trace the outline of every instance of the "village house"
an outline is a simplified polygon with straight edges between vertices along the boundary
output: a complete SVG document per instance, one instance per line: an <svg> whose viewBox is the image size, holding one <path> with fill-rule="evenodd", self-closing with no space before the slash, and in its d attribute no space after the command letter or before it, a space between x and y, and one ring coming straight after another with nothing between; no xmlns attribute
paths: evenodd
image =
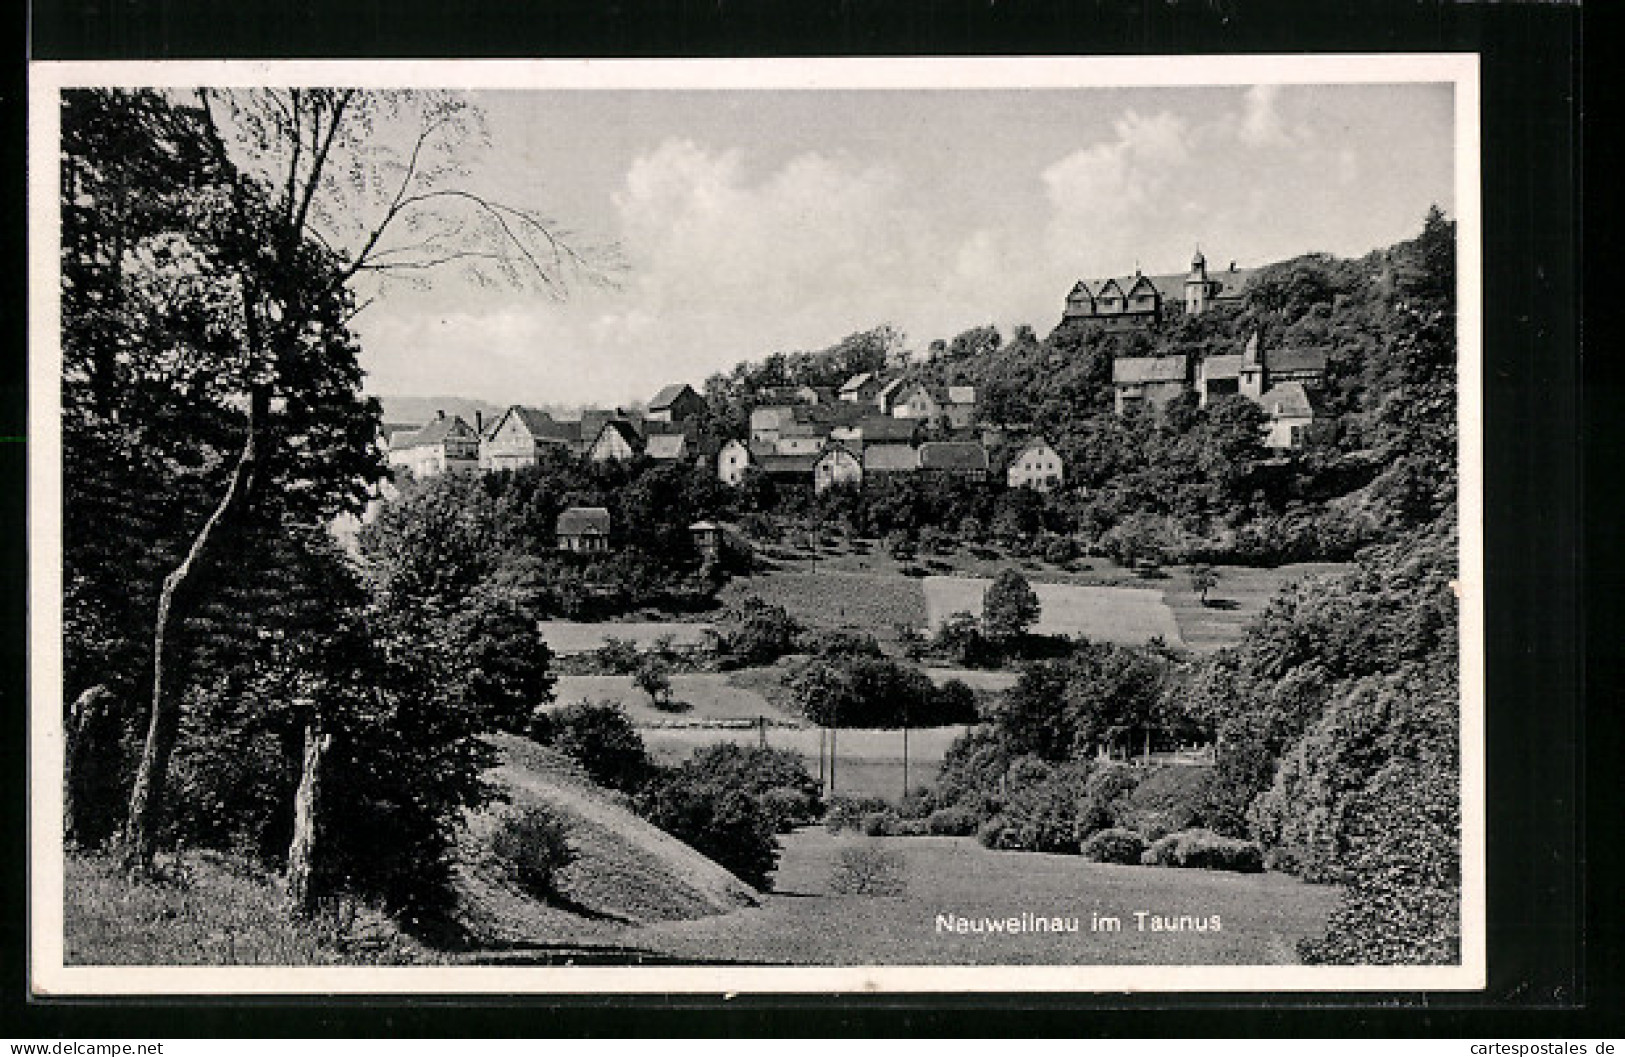
<svg viewBox="0 0 1625 1057"><path fill-rule="evenodd" d="M1113 382L1116 413L1120 415L1135 407L1147 407L1158 410L1169 403L1182 397L1189 387L1187 358L1183 355L1164 357L1133 357L1117 359L1113 364Z"/></svg>
<svg viewBox="0 0 1625 1057"><path fill-rule="evenodd" d="M986 479L989 467L987 451L980 443L959 441L933 441L920 444L918 451L920 472L965 477L976 480Z"/></svg>
<svg viewBox="0 0 1625 1057"><path fill-rule="evenodd" d="M653 461L665 463L678 463L688 460L690 456L688 437L682 432L666 434L651 434L645 440L644 455Z"/></svg>
<svg viewBox="0 0 1625 1057"><path fill-rule="evenodd" d="M890 414L895 418L932 422L944 419L950 428L956 430L969 429L974 422L977 396L975 388L971 386L932 387L920 382L911 382L899 389Z"/></svg>
<svg viewBox="0 0 1625 1057"><path fill-rule="evenodd" d="M591 462L629 461L642 451L644 442L642 438L630 422L623 419L612 419L605 422L587 453L587 457Z"/></svg>
<svg viewBox="0 0 1625 1057"><path fill-rule="evenodd" d="M704 398L688 384L672 384L662 388L650 402L646 416L649 421L675 423L703 415L708 407Z"/></svg>
<svg viewBox="0 0 1625 1057"><path fill-rule="evenodd" d="M1062 322L1085 322L1100 323L1112 328L1143 326L1159 322L1174 305L1181 306L1185 314L1198 315L1215 308L1237 306L1243 303L1246 286L1253 273L1249 270L1239 270L1233 261L1227 270L1216 274L1209 273L1205 257L1197 250L1188 272L1152 276L1136 271L1133 275L1109 278L1094 284L1080 280L1067 295Z"/></svg>
<svg viewBox="0 0 1625 1057"><path fill-rule="evenodd" d="M482 437L480 451L480 468L487 471L518 469L535 465L542 452L552 449L572 449L579 439L579 423L558 422L545 412L534 408L512 405L498 417Z"/></svg>
<svg viewBox="0 0 1625 1057"><path fill-rule="evenodd" d="M1196 366L1196 386L1198 394L1199 406L1205 407L1213 400L1240 393L1240 379L1243 356L1239 354L1209 355Z"/></svg>
<svg viewBox="0 0 1625 1057"><path fill-rule="evenodd" d="M1304 445L1308 429L1315 419L1313 398L1302 382L1290 381L1274 386L1258 401L1268 418L1265 441L1266 446L1279 450L1299 448Z"/></svg>
<svg viewBox="0 0 1625 1057"><path fill-rule="evenodd" d="M394 432L389 439L388 464L407 470L417 477L429 477L449 472L478 471L480 464L480 433L459 416L447 416L444 411L437 411L435 418L416 430Z"/></svg>
<svg viewBox="0 0 1625 1057"><path fill-rule="evenodd" d="M877 393L875 399L875 404L883 415L892 415L905 384L905 380L901 375L884 384Z"/></svg>
<svg viewBox="0 0 1625 1057"><path fill-rule="evenodd" d="M796 408L791 405L770 405L753 408L750 418L750 438L753 443L763 443L776 445L783 426L796 420Z"/></svg>
<svg viewBox="0 0 1625 1057"><path fill-rule="evenodd" d="M817 460L817 455L780 455L770 451L763 453L752 451L752 459L769 478L782 485L796 485L803 486L811 481L815 464Z"/></svg>
<svg viewBox="0 0 1625 1057"><path fill-rule="evenodd" d="M737 487L743 480L745 472L752 464L752 456L749 448L742 440L730 439L720 447L717 458L717 471L719 480L728 485Z"/></svg>
<svg viewBox="0 0 1625 1057"><path fill-rule="evenodd" d="M837 485L847 484L860 485L863 477L863 467L858 457L844 445L837 442L830 442L821 451L813 467L814 491L820 492Z"/></svg>
<svg viewBox="0 0 1625 1057"><path fill-rule="evenodd" d="M851 403L873 403L883 384L878 376L872 373L865 372L854 375L843 384L838 395L839 400Z"/></svg>
<svg viewBox="0 0 1625 1057"><path fill-rule="evenodd" d="M1034 438L1026 443L1013 457L1007 470L1007 483L1010 488L1029 487L1041 492L1047 492L1060 485L1063 478L1063 465L1060 456L1048 442L1041 438Z"/></svg>
<svg viewBox="0 0 1625 1057"><path fill-rule="evenodd" d="M723 540L723 528L718 524L708 520L701 520L690 525L689 530L692 539L703 560L714 561L720 553Z"/></svg>
<svg viewBox="0 0 1625 1057"><path fill-rule="evenodd" d="M556 523L556 541L559 550L575 553L602 553L610 550L611 515L607 509L602 507L570 507L559 514Z"/></svg>
<svg viewBox="0 0 1625 1057"><path fill-rule="evenodd" d="M896 474L909 474L917 472L920 467L918 450L910 443L879 443L865 446L863 450L863 473L866 478L873 478Z"/></svg>

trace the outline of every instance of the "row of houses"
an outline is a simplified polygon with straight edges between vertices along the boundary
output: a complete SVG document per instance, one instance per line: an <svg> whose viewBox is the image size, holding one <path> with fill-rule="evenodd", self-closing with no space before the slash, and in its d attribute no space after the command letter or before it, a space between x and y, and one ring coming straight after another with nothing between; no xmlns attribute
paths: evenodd
<svg viewBox="0 0 1625 1057"><path fill-rule="evenodd" d="M1323 349L1263 349L1257 331L1252 333L1240 354L1210 356L1196 361L1185 355L1117 359L1113 365L1114 406L1119 416L1139 407L1159 409L1193 391L1201 407L1222 396L1240 395L1258 404L1267 415L1265 444L1276 449L1300 448L1316 416L1315 392L1325 377L1327 360Z"/></svg>
<svg viewBox="0 0 1625 1057"><path fill-rule="evenodd" d="M1063 312L1063 323L1080 322L1098 323L1112 329L1144 326L1160 322L1174 305L1181 305L1186 315L1199 315L1216 308L1237 307L1244 303L1246 288L1254 271L1238 269L1234 261L1223 271L1209 274L1205 256L1197 249L1188 272L1163 275L1146 275L1137 270L1133 275L1112 277L1092 282L1080 280L1068 294Z"/></svg>
<svg viewBox="0 0 1625 1057"><path fill-rule="evenodd" d="M497 471L534 466L546 450L560 450L595 461L627 460L640 456L663 462L685 462L715 454L716 444L701 433L699 416L705 411L705 400L687 384L664 388L643 413L596 409L585 410L578 419L557 419L542 409L513 405L488 422L476 412L474 423L438 411L436 418L421 427L386 427L389 462L421 476L460 471Z"/></svg>

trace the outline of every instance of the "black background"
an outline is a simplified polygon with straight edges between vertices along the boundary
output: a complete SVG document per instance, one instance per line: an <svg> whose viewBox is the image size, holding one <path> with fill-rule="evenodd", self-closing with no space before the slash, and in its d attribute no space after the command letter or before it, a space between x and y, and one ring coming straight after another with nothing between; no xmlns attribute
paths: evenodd
<svg viewBox="0 0 1625 1057"><path fill-rule="evenodd" d="M0 1038L373 1035L1147 1035L1399 1035L1595 1039L1622 1034L1619 863L1621 738L1610 704L1619 669L1621 441L1610 421L1620 392L1605 340L1589 331L1580 357L1581 11L1568 5L1229 0L1076 0L1021 4L989 0L843 2L538 0L40 0L18 28L33 59L1023 55L1471 51L1482 55L1487 559L1490 987L1482 994L928 997L818 996L717 999L302 999L37 1002L26 995L26 685L25 444L1 440L6 625L0 694L6 726L0 796L5 842L0 861L6 915L0 922ZM0 437L25 435L24 66L15 63L0 86L10 123L3 179L14 238L0 308L10 356L0 357ZM1600 192L1586 199L1594 214L1612 211L1614 142L1602 125L1587 145ZM1597 238L1602 317L1621 265ZM1604 114L1603 71L1585 98ZM1585 39L1601 39L1588 15Z"/></svg>

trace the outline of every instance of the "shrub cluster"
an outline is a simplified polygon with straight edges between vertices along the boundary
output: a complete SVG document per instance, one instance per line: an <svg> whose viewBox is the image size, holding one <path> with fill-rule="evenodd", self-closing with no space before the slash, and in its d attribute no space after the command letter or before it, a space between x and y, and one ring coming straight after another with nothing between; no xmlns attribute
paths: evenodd
<svg viewBox="0 0 1625 1057"><path fill-rule="evenodd" d="M492 837L491 852L512 881L529 894L545 900L556 896L555 881L557 872L575 859L568 841L568 827L545 808L537 806L504 816Z"/></svg>
<svg viewBox="0 0 1625 1057"><path fill-rule="evenodd" d="M1098 830L1084 842L1081 848L1082 855L1091 862L1129 865L1140 865L1147 846L1144 838L1135 830L1119 828Z"/></svg>
<svg viewBox="0 0 1625 1057"><path fill-rule="evenodd" d="M1263 851L1259 843L1225 837L1205 829L1193 829L1170 834L1153 843L1141 856L1142 865L1219 870L1247 873L1258 873L1264 870Z"/></svg>
<svg viewBox="0 0 1625 1057"><path fill-rule="evenodd" d="M640 735L622 709L613 702L590 703L582 701L551 712L539 711L533 716L529 732L533 740L552 747L576 760L596 783L624 792L633 792L642 784L652 767Z"/></svg>

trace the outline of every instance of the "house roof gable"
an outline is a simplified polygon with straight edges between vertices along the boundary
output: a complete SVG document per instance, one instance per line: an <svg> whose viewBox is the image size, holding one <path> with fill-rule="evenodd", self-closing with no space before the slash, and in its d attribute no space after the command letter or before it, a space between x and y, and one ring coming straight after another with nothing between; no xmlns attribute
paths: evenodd
<svg viewBox="0 0 1625 1057"><path fill-rule="evenodd" d="M1139 357L1118 359L1113 362L1113 381L1115 385L1143 384L1153 382L1167 382L1184 381L1187 376L1185 356L1179 355L1166 357Z"/></svg>
<svg viewBox="0 0 1625 1057"><path fill-rule="evenodd" d="M923 443L918 450L921 470L986 470L989 464L986 450L981 444L972 442L936 441Z"/></svg>

